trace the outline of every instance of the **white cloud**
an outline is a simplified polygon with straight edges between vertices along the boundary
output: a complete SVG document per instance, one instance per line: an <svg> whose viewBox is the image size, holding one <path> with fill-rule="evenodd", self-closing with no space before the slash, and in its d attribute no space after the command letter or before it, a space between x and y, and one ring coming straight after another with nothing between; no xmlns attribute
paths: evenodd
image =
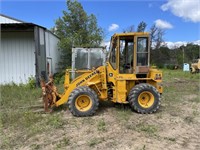
<svg viewBox="0 0 200 150"><path fill-rule="evenodd" d="M179 48L179 47L184 45L185 46L190 43L197 45L199 45L200 47L200 40L195 40L197 41L185 42L187 41L182 41L172 42L170 41L162 42L161 46L164 46L169 48L170 49ZM156 44L154 41L152 44L153 49L154 47L155 49Z"/></svg>
<svg viewBox="0 0 200 150"><path fill-rule="evenodd" d="M171 42L169 41L164 43L163 45L166 45L169 49L178 48L183 45L185 46L189 43L194 43L192 44L200 45L200 40L198 40L196 41L189 42L183 41Z"/></svg>
<svg viewBox="0 0 200 150"><path fill-rule="evenodd" d="M200 45L200 40L196 40L198 41L194 41L193 43L199 45Z"/></svg>
<svg viewBox="0 0 200 150"><path fill-rule="evenodd" d="M102 41L100 45L101 46L105 47L106 45L107 49L110 45L110 41Z"/></svg>
<svg viewBox="0 0 200 150"><path fill-rule="evenodd" d="M119 28L119 25L115 24L111 24L109 27L108 31L110 32L115 31Z"/></svg>
<svg viewBox="0 0 200 150"><path fill-rule="evenodd" d="M174 15L185 19L186 20L188 20L194 22L200 22L200 1L198 0L168 0L168 2L162 5L161 8L164 11L168 11L168 10L172 12Z"/></svg>
<svg viewBox="0 0 200 150"><path fill-rule="evenodd" d="M161 20L162 19L157 19L155 22L156 27L163 29L170 29L174 27L169 23L169 22Z"/></svg>
<svg viewBox="0 0 200 150"><path fill-rule="evenodd" d="M177 48L183 45L186 46L187 44L187 42L183 41L173 42L167 41L169 42L165 42L165 44L163 45L165 45L170 49Z"/></svg>

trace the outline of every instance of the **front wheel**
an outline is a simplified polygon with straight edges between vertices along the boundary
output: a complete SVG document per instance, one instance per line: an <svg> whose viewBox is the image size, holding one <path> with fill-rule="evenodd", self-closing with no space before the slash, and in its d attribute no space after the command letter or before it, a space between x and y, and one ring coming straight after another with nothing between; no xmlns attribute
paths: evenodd
<svg viewBox="0 0 200 150"><path fill-rule="evenodd" d="M81 86L83 87L79 87L73 90L70 95L67 103L70 111L74 116L82 117L86 116L90 116L94 114L98 108L99 102L97 95L94 90L86 86Z"/></svg>
<svg viewBox="0 0 200 150"><path fill-rule="evenodd" d="M132 88L128 96L128 100L130 104L131 108L139 113L145 114L149 114L155 112L159 109L161 98L159 93L155 87L149 84L143 83L141 84L139 84Z"/></svg>

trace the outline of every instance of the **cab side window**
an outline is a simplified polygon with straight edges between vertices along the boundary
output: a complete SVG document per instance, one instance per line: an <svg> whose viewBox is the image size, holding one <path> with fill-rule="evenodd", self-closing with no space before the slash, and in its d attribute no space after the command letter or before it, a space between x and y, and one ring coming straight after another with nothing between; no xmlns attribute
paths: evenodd
<svg viewBox="0 0 200 150"><path fill-rule="evenodd" d="M116 55L117 49L116 51L117 47L117 39L115 39L114 41L113 39L113 44L112 44L110 56L109 61L113 68L114 69L116 69Z"/></svg>
<svg viewBox="0 0 200 150"><path fill-rule="evenodd" d="M147 66L148 64L148 39L145 37L139 37L137 40L137 66Z"/></svg>
<svg viewBox="0 0 200 150"><path fill-rule="evenodd" d="M132 73L133 73L133 65L134 49L134 45L133 41L134 37L132 36L128 37L120 37L120 44L119 61L119 73L123 74Z"/></svg>

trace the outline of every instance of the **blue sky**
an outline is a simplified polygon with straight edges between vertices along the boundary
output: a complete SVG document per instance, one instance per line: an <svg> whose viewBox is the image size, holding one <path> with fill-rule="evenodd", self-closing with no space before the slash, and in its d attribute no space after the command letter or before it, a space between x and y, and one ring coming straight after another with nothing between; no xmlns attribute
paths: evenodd
<svg viewBox="0 0 200 150"><path fill-rule="evenodd" d="M112 0L107 1L105 0L79 0L83 7L85 11L89 14L93 13L97 18L99 26L103 28L106 33L105 41L107 41L113 33L117 32L121 32L129 26L134 25L136 30L139 22L144 21L148 24L147 31L155 22L157 26L166 30L166 33L164 37L165 41L174 43L175 42L187 42L200 41L200 0L156 0L152 1L148 0L134 0L124 1L120 0L116 1ZM9 0L1 0L1 5L0 7L1 13L27 22L31 22L45 27L49 28L53 27L56 19L60 16L62 16L62 10L66 10L66 3L64 0L60 0L56 1L50 0L41 1L37 0L33 1Z"/></svg>

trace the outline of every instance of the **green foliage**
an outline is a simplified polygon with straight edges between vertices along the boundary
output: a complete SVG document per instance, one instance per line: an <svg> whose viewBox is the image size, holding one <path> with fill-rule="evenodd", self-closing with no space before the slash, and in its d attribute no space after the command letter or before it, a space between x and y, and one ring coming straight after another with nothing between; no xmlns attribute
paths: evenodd
<svg viewBox="0 0 200 150"><path fill-rule="evenodd" d="M169 69L173 69L175 65L179 67L177 68L181 68L183 67L183 63L189 63L189 65L192 61L192 60L197 58L200 57L199 50L199 46L194 44L191 44L191 43L184 46L182 46L178 48L170 49L168 47L164 46L157 49L155 49L151 50L151 64L154 64L160 68L164 68L165 67Z"/></svg>
<svg viewBox="0 0 200 150"><path fill-rule="evenodd" d="M163 68L164 66L164 64L169 64L168 59L169 61L170 53L169 55L170 49L166 47L161 47L158 49L152 50L151 53L151 63L156 64L156 66L160 67L158 68Z"/></svg>
<svg viewBox="0 0 200 150"><path fill-rule="evenodd" d="M72 47L97 47L101 44L103 37L103 31L97 24L97 20L94 14L88 15L84 10L81 4L77 1L67 0L67 11L63 11L63 16L60 18L56 20L54 31L61 39L59 45L60 48L62 52L62 55L60 64L62 68L65 68L71 65L71 51Z"/></svg>
<svg viewBox="0 0 200 150"><path fill-rule="evenodd" d="M30 88L31 89L35 88L36 86L36 81L35 77L32 76L28 78L28 82L26 86Z"/></svg>
<svg viewBox="0 0 200 150"><path fill-rule="evenodd" d="M146 28L147 24L143 21L141 21L138 26L137 28L137 32L144 32Z"/></svg>
<svg viewBox="0 0 200 150"><path fill-rule="evenodd" d="M53 75L55 76L53 77L54 79L54 83L57 84L63 84L64 82L65 75L65 71L62 71Z"/></svg>

